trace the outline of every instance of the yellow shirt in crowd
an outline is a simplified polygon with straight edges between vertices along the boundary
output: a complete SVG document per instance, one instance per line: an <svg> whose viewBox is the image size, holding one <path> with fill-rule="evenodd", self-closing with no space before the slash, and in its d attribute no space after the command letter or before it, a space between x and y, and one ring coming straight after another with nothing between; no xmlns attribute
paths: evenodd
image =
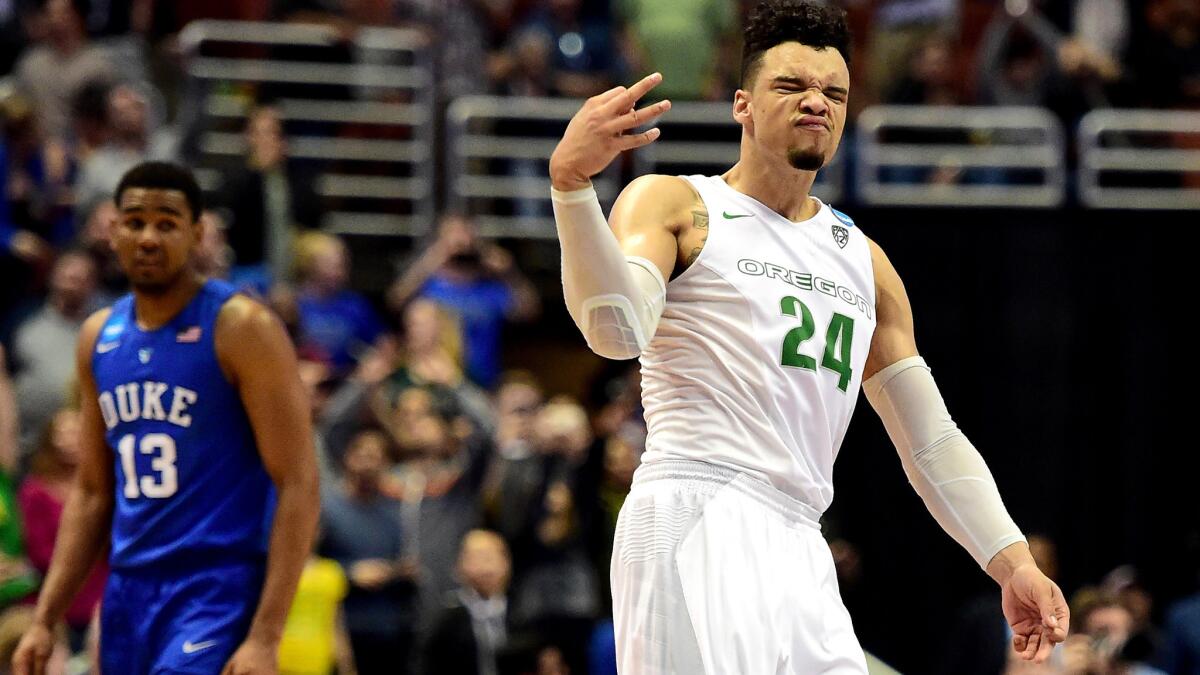
<svg viewBox="0 0 1200 675"><path fill-rule="evenodd" d="M335 640L339 607L348 590L347 578L339 564L332 560L314 557L308 561L300 579L296 596L288 616L280 646L279 667L282 675L328 675L335 666Z"/></svg>

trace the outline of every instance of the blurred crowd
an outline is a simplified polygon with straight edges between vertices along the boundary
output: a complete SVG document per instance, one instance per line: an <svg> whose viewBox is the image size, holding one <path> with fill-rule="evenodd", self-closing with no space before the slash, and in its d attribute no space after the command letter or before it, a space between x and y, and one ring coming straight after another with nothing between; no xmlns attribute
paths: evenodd
<svg viewBox="0 0 1200 675"><path fill-rule="evenodd" d="M301 373L311 401L322 475L322 533L299 589L280 657L284 673L614 673L607 570L613 527L646 440L636 368L619 363L601 371L582 400L546 390L547 374L506 369L505 325L538 320L542 298L511 252L479 234L472 219L445 212L381 294L353 287L347 242L320 229L324 206L307 169L291 161L283 115L265 100L244 121L245 156L210 197L196 269L235 282L273 308L287 325L301 356ZM126 290L106 240L115 212L111 194L123 171L146 159L188 160L179 127L179 30L191 20L208 17L323 23L347 35L369 25L415 25L436 38L442 100L466 93L583 97L656 69L666 76L657 96L726 101L737 84L738 28L747 4L726 0L222 0L0 0L0 422L0 622L0 674L24 626L52 553L57 524L73 475L79 440L72 351L82 320ZM847 3L856 37L855 103L1043 104L1071 122L1092 106L1200 107L1200 5L1193 0L1008 0L858 0ZM1094 588L1075 589L1073 636L1045 668L1008 664L998 596L965 607L962 657L992 661L948 664L946 673L1200 673L1200 598L1181 601L1152 625L1150 602L1132 570L1119 569ZM91 626L106 574L100 565L68 613L55 672L88 672L96 632ZM840 570L853 574L854 547L835 541Z"/></svg>

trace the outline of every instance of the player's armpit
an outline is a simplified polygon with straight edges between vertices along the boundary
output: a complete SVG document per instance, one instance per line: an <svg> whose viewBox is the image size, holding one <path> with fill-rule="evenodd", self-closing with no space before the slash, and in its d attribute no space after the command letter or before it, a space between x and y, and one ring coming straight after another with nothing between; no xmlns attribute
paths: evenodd
<svg viewBox="0 0 1200 675"><path fill-rule="evenodd" d="M912 308L903 283L891 262L883 251L875 242L868 239L871 252L875 282L877 323L863 375L864 382L883 369L900 361L917 355Z"/></svg>

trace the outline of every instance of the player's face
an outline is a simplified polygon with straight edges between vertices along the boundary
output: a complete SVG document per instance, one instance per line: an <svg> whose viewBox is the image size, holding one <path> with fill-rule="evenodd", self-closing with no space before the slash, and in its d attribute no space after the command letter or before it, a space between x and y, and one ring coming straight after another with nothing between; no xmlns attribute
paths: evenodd
<svg viewBox="0 0 1200 675"><path fill-rule="evenodd" d="M764 52L749 90L738 90L735 99L735 116L762 152L782 155L793 168L815 172L829 162L836 152L844 127L849 89L849 71L843 55L834 48L817 49L795 42L786 42Z"/></svg>
<svg viewBox="0 0 1200 675"><path fill-rule="evenodd" d="M191 252L200 242L202 228L197 225L186 198L181 191L133 187L125 190L118 205L118 214L111 236L111 244L124 271L135 289L145 293L161 293L172 287L188 269Z"/></svg>

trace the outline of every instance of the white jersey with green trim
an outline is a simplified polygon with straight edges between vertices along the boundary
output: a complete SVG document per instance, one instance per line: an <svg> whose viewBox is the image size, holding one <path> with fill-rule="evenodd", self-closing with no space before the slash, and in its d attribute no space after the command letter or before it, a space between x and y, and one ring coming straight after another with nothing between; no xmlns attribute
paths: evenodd
<svg viewBox="0 0 1200 675"><path fill-rule="evenodd" d="M823 513L831 503L833 465L856 404L876 320L874 275L868 240L849 217L822 203L816 216L802 222L790 221L756 200L731 188L721 177L686 176L707 207L709 234L700 255L683 273L668 283L665 309L655 335L641 356L642 392L648 435L643 464L682 458L714 463L750 474Z"/></svg>

